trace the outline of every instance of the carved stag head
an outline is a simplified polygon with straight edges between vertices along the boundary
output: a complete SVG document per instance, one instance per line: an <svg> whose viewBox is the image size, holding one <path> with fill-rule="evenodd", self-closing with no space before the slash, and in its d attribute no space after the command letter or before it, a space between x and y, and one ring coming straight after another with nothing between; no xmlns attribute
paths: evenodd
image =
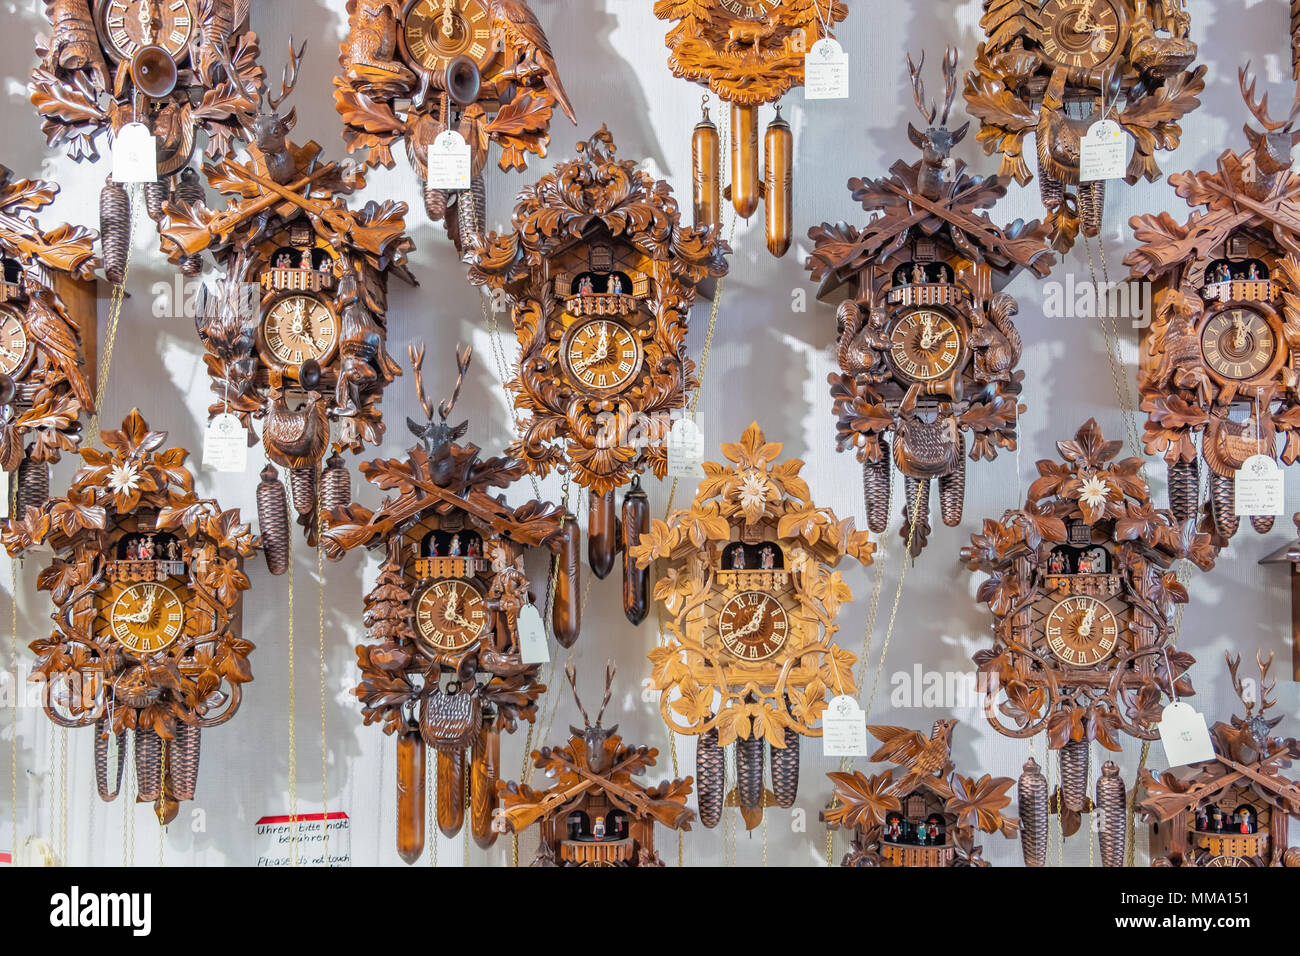
<svg viewBox="0 0 1300 956"><path fill-rule="evenodd" d="M924 83L922 73L926 56L923 51L919 64L914 64L909 53L907 60L915 102L928 127L923 134L909 122L908 129L909 141L922 150L925 166L938 168L949 157L951 149L965 137L970 125L969 120L956 130L948 130L947 123L950 111L957 89L957 50L949 45L946 50L942 66L945 82L945 97L943 110L940 116L937 105L933 100L926 106Z"/></svg>
<svg viewBox="0 0 1300 956"><path fill-rule="evenodd" d="M422 369L425 349L422 343L419 347L409 346L409 355L412 363L418 399L426 417L426 423L422 424L408 418L407 423L409 429L420 442L428 458L431 478L439 485L445 485L457 476L457 471L463 469L467 472L472 465L474 456L469 456L467 461L458 461L453 452L453 445L467 433L468 420L452 426L447 421L459 396L472 356L472 347L457 348L458 377L451 397L438 405L436 422L433 407L423 388Z"/></svg>
<svg viewBox="0 0 1300 956"><path fill-rule="evenodd" d="M299 71L306 47L306 41L296 51L290 39L289 60L283 69L280 92L272 95L264 79L258 91L259 97L264 106L255 116L249 134L263 153L270 155L281 155L287 150L287 136L297 122L296 107L283 116L279 109L296 87Z"/></svg>
<svg viewBox="0 0 1300 956"><path fill-rule="evenodd" d="M1300 132L1294 129L1297 117L1300 113L1300 87L1285 120L1275 120L1269 117L1267 92L1256 102L1255 95L1256 81L1247 64L1238 70L1239 84L1243 98L1250 113L1264 127L1262 131L1256 130L1248 123L1244 126L1259 184L1265 191L1269 191L1276 177L1291 168L1293 146L1300 141Z"/></svg>
<svg viewBox="0 0 1300 956"><path fill-rule="evenodd" d="M583 739L586 748L589 767L594 773L602 773L609 768L609 756L605 748L606 741L618 731L618 724L605 728L600 725L603 714L611 699L612 691L612 681L617 668L612 660L607 662L606 670L604 698L594 724L590 720L587 713L580 700L576 686L576 670L572 661L566 665L566 676L570 684L575 701L584 719L584 729L571 725L570 732L575 736Z"/></svg>

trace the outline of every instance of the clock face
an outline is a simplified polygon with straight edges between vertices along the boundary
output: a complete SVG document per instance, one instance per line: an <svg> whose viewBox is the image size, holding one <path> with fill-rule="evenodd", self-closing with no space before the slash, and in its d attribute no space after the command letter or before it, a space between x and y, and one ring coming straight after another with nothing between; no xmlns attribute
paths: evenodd
<svg viewBox="0 0 1300 956"><path fill-rule="evenodd" d="M184 621L184 610L182 600L175 591L166 585L152 582L132 582L124 585L113 600L106 616L111 635L127 650L137 654L151 654L165 649L175 642L181 634Z"/></svg>
<svg viewBox="0 0 1300 956"><path fill-rule="evenodd" d="M784 607L772 596L763 592L747 591L736 595L727 602L719 613L718 631L723 647L738 660L750 662L764 660L778 653L786 644L789 634L789 619Z"/></svg>
<svg viewBox="0 0 1300 956"><path fill-rule="evenodd" d="M493 58L492 23L483 4L478 0L416 0L407 7L401 31L404 46L412 62L430 73L443 74L452 59L462 54L470 56L482 71Z"/></svg>
<svg viewBox="0 0 1300 956"><path fill-rule="evenodd" d="M308 295L289 295L275 301L267 311L262 323L262 337L271 361L276 364L296 367L313 358L323 364L332 353L338 341L338 323L332 310L324 301Z"/></svg>
<svg viewBox="0 0 1300 956"><path fill-rule="evenodd" d="M0 372L15 378L25 367L31 356L31 348L21 316L16 310L6 306L0 306Z"/></svg>
<svg viewBox="0 0 1300 956"><path fill-rule="evenodd" d="M718 0L718 4L729 16L743 20L760 20L766 17L780 6L780 0Z"/></svg>
<svg viewBox="0 0 1300 956"><path fill-rule="evenodd" d="M466 648L479 638L487 624L486 606L479 591L464 581L452 579L436 581L421 591L415 602L415 616L418 635L429 647L438 652L454 652Z"/></svg>
<svg viewBox="0 0 1300 956"><path fill-rule="evenodd" d="M897 321L890 334L890 356L893 366L902 377L918 381L931 381L949 376L956 366L962 351L961 333L956 323L943 313L934 310L922 309L907 313Z"/></svg>
<svg viewBox="0 0 1300 956"><path fill-rule="evenodd" d="M187 52L195 22L193 0L110 0L99 7L100 30L111 56L120 60L130 60L144 47L153 45L160 46L178 62Z"/></svg>
<svg viewBox="0 0 1300 956"><path fill-rule="evenodd" d="M1078 667L1095 666L1112 654L1117 644L1119 624L1115 615L1104 602L1090 596L1072 596L1057 603L1047 616L1044 627L1048 646L1056 657L1066 664Z"/></svg>
<svg viewBox="0 0 1300 956"><path fill-rule="evenodd" d="M1257 377L1271 366L1278 353L1279 342L1272 328L1264 316L1251 309L1235 307L1214 313L1205 323L1201 332L1201 347L1205 362L1211 371L1222 378L1241 381Z"/></svg>
<svg viewBox="0 0 1300 956"><path fill-rule="evenodd" d="M1115 6L1108 0L1048 0L1041 9L1041 21L1047 28L1043 43L1044 51L1056 64L1076 68L1090 69L1103 63L1118 47L1122 28L1120 16Z"/></svg>
<svg viewBox="0 0 1300 956"><path fill-rule="evenodd" d="M620 323L605 319L595 319L576 326L566 337L562 350L565 367L570 377L578 384L594 391L610 392L622 389L634 379L641 365L641 346L636 336Z"/></svg>

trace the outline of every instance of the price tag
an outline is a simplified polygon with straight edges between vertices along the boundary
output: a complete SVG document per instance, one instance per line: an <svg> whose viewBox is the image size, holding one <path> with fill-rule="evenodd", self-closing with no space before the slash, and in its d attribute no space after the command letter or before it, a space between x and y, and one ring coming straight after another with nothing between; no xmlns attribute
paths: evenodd
<svg viewBox="0 0 1300 956"><path fill-rule="evenodd" d="M471 185L471 153L469 145L459 133L453 130L445 130L437 136L427 152L427 180L430 187L438 189L457 190L468 190Z"/></svg>
<svg viewBox="0 0 1300 956"><path fill-rule="evenodd" d="M849 56L834 38L825 38L816 42L805 56L804 96L806 100L831 99L844 99L849 97Z"/></svg>
<svg viewBox="0 0 1300 956"><path fill-rule="evenodd" d="M868 756L865 715L853 697L842 695L831 699L822 717L823 757L837 757Z"/></svg>
<svg viewBox="0 0 1300 956"><path fill-rule="evenodd" d="M155 138L142 123L128 123L119 130L113 145L112 179L120 184L157 182L157 152Z"/></svg>
<svg viewBox="0 0 1300 956"><path fill-rule="evenodd" d="M205 432L202 459L202 465L205 470L221 472L241 473L246 470L248 449L247 434L239 418L234 414L222 413L212 419Z"/></svg>
<svg viewBox="0 0 1300 956"><path fill-rule="evenodd" d="M541 614L534 605L528 604L521 609L517 622L519 634L522 664L540 664L549 662L549 647Z"/></svg>
<svg viewBox="0 0 1300 956"><path fill-rule="evenodd" d="M1174 767L1213 759L1215 754L1204 716L1184 701L1173 701L1164 708L1158 729L1168 765Z"/></svg>
<svg viewBox="0 0 1300 956"><path fill-rule="evenodd" d="M1286 513L1285 503L1284 474L1273 459L1265 455L1254 455L1247 459L1236 473L1234 480L1234 512L1240 516L1265 515L1276 516Z"/></svg>
<svg viewBox="0 0 1300 956"><path fill-rule="evenodd" d="M667 440L667 474L672 477L700 480L705 476L701 466L704 456L704 437L702 429L690 418L681 418L674 422Z"/></svg>
<svg viewBox="0 0 1300 956"><path fill-rule="evenodd" d="M1080 182L1121 178L1126 174L1126 140L1120 126L1112 120L1101 120L1090 126L1080 143Z"/></svg>

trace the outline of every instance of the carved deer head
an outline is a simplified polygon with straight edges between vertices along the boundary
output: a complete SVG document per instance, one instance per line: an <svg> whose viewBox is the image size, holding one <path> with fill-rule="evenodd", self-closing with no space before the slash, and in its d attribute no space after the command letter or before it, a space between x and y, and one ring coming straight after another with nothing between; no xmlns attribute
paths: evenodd
<svg viewBox="0 0 1300 956"><path fill-rule="evenodd" d="M1251 148L1250 158L1253 162L1253 172L1247 174L1247 183L1251 174L1263 193L1270 191L1278 175L1290 169L1293 146L1300 141L1300 132L1294 129L1297 117L1300 113L1300 88L1285 120L1274 120L1269 116L1267 92L1256 102L1255 95L1256 81L1247 64L1238 70L1239 86L1248 110L1264 129L1259 132L1246 123L1244 130Z"/></svg>
<svg viewBox="0 0 1300 956"><path fill-rule="evenodd" d="M614 661L607 661L604 698L594 724L590 720L580 700L576 686L576 671L572 661L566 665L566 676L570 684L575 701L584 719L584 728L580 729L571 725L570 732L575 736L583 739L586 748L589 767L593 772L601 773L608 769L609 759L605 746L606 741L618 731L618 724L605 728L600 725L603 714L611 699L612 691L612 681L616 671Z"/></svg>
<svg viewBox="0 0 1300 956"><path fill-rule="evenodd" d="M433 407L424 390L422 372L425 348L422 343L418 348L409 345L409 353L415 378L417 395L427 420L424 425L408 418L407 423L409 429L421 443L430 463L430 475L437 484L444 485L455 477L458 465L451 446L467 433L468 420L452 426L447 422L460 393L472 356L472 347L457 348L458 377L451 397L438 405L436 422ZM464 467L469 468L473 460L472 455Z"/></svg>
<svg viewBox="0 0 1300 956"><path fill-rule="evenodd" d="M957 50L950 46L946 50L942 66L945 82L945 97L943 110L940 116L936 103L932 101L926 106L924 82L922 73L926 56L923 51L919 64L914 64L909 54L907 60L915 102L928 127L924 134L909 123L908 127L909 141L922 150L924 172L938 172L949 157L951 149L965 137L970 125L969 120L956 130L948 130L947 123L950 111L957 89ZM928 182L922 182L923 194L932 199L927 190Z"/></svg>
<svg viewBox="0 0 1300 956"><path fill-rule="evenodd" d="M282 116L279 109L296 87L299 71L306 47L306 41L296 51L291 38L289 48L289 60L283 69L280 92L276 95L271 94L264 78L258 90L259 98L263 105L253 120L249 134L272 165L271 158L287 155L287 136L297 122L296 107Z"/></svg>

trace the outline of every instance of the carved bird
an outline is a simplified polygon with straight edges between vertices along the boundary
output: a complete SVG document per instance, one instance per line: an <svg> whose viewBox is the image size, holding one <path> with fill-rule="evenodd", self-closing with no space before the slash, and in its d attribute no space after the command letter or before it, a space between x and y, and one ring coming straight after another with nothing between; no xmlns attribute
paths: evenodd
<svg viewBox="0 0 1300 956"><path fill-rule="evenodd" d="M990 298L986 307L977 307L975 327L970 340L971 347L976 350L976 369L982 381L1005 379L1016 366L1024 349L1022 339L1012 319L1018 312L1016 301L1009 294L998 292Z"/></svg>
<svg viewBox="0 0 1300 956"><path fill-rule="evenodd" d="M26 314L27 332L37 348L45 354L62 375L66 378L82 407L88 410L93 408L94 399L81 367L77 335L71 324L60 313L51 290L37 283L27 283L29 302Z"/></svg>
<svg viewBox="0 0 1300 956"><path fill-rule="evenodd" d="M290 408L282 388L271 388L269 394L263 440L268 454L274 462L288 468L299 468L314 464L323 454L329 439L329 426L326 403L319 392L309 391L301 406Z"/></svg>
<svg viewBox="0 0 1300 956"><path fill-rule="evenodd" d="M921 732L896 726L872 726L868 729L883 745L870 757L871 761L894 763L908 768L910 777L922 777L943 774L950 765L950 755L952 731L957 723L956 719L941 719L934 723L928 740Z"/></svg>
<svg viewBox="0 0 1300 956"><path fill-rule="evenodd" d="M489 0L489 12L493 19L495 32L505 43L535 60L541 74L543 84L572 123L577 124L576 115L564 89L548 39L534 13L523 0Z"/></svg>
<svg viewBox="0 0 1300 956"><path fill-rule="evenodd" d="M378 3L370 2L358 3L350 27L348 39L348 74L351 79L368 80L366 67L397 76L405 83L414 82L414 75L394 58L397 39L397 20L392 7L386 1Z"/></svg>

